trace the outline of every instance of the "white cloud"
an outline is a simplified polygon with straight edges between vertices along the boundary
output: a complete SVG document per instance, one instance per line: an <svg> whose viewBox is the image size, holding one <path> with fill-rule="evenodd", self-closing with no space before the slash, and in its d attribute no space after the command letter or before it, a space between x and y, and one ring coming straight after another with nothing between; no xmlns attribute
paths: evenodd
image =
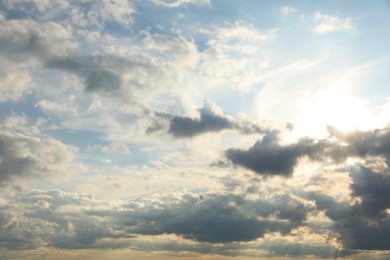
<svg viewBox="0 0 390 260"><path fill-rule="evenodd" d="M62 16L73 27L89 27L90 30L92 25L93 26L100 28L107 22L114 22L126 27L133 25L133 18L132 16L135 11L132 1L124 0L86 0L82 1L74 0L70 1L58 0L7 0L4 3L5 8L11 10L17 10L30 15L31 16L38 16L43 20L49 20L57 16Z"/></svg>
<svg viewBox="0 0 390 260"><path fill-rule="evenodd" d="M336 16L332 16L320 13L321 12L316 12L314 16L314 20L315 26L312 31L317 34L321 34L334 32L343 31L351 31L352 29L352 23L350 18L340 18Z"/></svg>
<svg viewBox="0 0 390 260"><path fill-rule="evenodd" d="M28 19L12 20L6 20L0 13L0 59L5 58L11 60L22 60L25 62L27 58L35 57L38 58L44 58L54 56L66 56L70 51L75 49L77 45L72 39L72 30L69 28L54 22L46 22L42 23Z"/></svg>
<svg viewBox="0 0 390 260"><path fill-rule="evenodd" d="M235 40L243 42L249 41L250 42L256 42L260 43L269 39L269 36L268 36L252 26L244 24L240 22L235 22L234 24L220 27L216 27L212 34L216 36L218 40L224 43Z"/></svg>
<svg viewBox="0 0 390 260"><path fill-rule="evenodd" d="M42 100L38 102L37 106L42 110L46 112L57 114L62 113L68 112L67 113L77 114L77 110L73 107L72 107L68 104L61 103L57 103L49 100Z"/></svg>
<svg viewBox="0 0 390 260"><path fill-rule="evenodd" d="M127 27L133 24L133 20L132 15L135 11L133 6L130 1L126 0L103 0L99 1L92 1L93 5L86 15L85 13L83 19L87 19L87 23L93 24L99 26L106 22L112 21Z"/></svg>
<svg viewBox="0 0 390 260"><path fill-rule="evenodd" d="M114 142L107 146L103 146L99 145L88 147L89 151L90 150L98 149L100 152L105 153L119 153L130 154L131 152L130 150L125 144L117 142Z"/></svg>
<svg viewBox="0 0 390 260"><path fill-rule="evenodd" d="M175 8L180 7L186 5L199 5L197 6L206 5L211 5L210 0L151 0L154 4L159 5L170 8Z"/></svg>
<svg viewBox="0 0 390 260"><path fill-rule="evenodd" d="M285 6L281 8L280 11L282 14L287 15L297 12L297 9L293 7L289 6Z"/></svg>
<svg viewBox="0 0 390 260"><path fill-rule="evenodd" d="M69 1L63 0L6 0L2 1L7 9L17 9L22 11L31 13L31 12L35 11L35 9L39 12L45 12L49 10L50 9L61 10L66 9L69 5Z"/></svg>
<svg viewBox="0 0 390 260"><path fill-rule="evenodd" d="M203 51L200 69L201 75L205 85L209 87L213 87L230 86L238 89L243 92L247 91L255 84L261 82L259 75L268 65L268 58L265 52L261 47L264 42L268 41L277 30L271 30L266 33L262 32L250 25L240 22L235 23L221 26L215 26L212 30L204 32L210 36L207 49Z"/></svg>
<svg viewBox="0 0 390 260"><path fill-rule="evenodd" d="M30 74L26 71L19 71L15 69L7 71L4 75L0 75L0 103L9 100L16 101L20 99L27 93L28 93L29 85L31 82L31 78Z"/></svg>

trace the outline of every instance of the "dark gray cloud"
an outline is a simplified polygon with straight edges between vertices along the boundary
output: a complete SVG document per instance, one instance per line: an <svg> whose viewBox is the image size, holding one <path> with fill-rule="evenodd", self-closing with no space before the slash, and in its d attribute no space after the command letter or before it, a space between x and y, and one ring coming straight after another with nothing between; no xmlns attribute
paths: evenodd
<svg viewBox="0 0 390 260"><path fill-rule="evenodd" d="M226 157L234 164L244 167L262 175L276 175L291 176L297 163L299 158L306 156L312 160L333 164L337 163L341 163L351 157L360 158L364 160L372 160L369 158L383 158L390 167L390 128L379 129L371 131L354 131L345 133L333 128L329 128L329 137L321 140L317 140L310 138L303 138L292 144L281 146L279 142L277 133L270 132L265 134L262 139L256 142L253 146L246 150L242 149L228 149L225 153Z"/></svg>
<svg viewBox="0 0 390 260"><path fill-rule="evenodd" d="M267 127L263 127L253 122L249 121L243 121L237 120L230 116L224 115L221 109L211 102L206 100L203 107L198 110L199 114L199 118L186 117L176 116L171 116L169 122L169 127L168 132L175 137L180 138L188 138L196 136L204 133L211 132L219 132L223 130L235 129L245 134L259 133L263 133L271 131Z"/></svg>
<svg viewBox="0 0 390 260"><path fill-rule="evenodd" d="M308 198L315 200L318 210L324 210L326 215L334 222L334 230L340 235L339 239L344 248L354 250L354 249L365 250L390 250L390 245L388 242L390 239L390 215L386 210L390 208L390 176L388 172L382 173L376 172L369 168L361 166L349 169L352 182L350 187L352 192L353 197L360 200L352 204L349 202L338 201L332 197L323 193L309 193Z"/></svg>
<svg viewBox="0 0 390 260"><path fill-rule="evenodd" d="M367 156L373 156L375 157L380 156L386 160L387 165L390 165L390 127L384 127L386 128L366 131L357 131L345 132L339 131L334 128L328 128L332 138L333 137L338 139L340 143L342 142L346 144L344 151L344 157L353 156L363 158Z"/></svg>
<svg viewBox="0 0 390 260"><path fill-rule="evenodd" d="M247 150L233 149L226 150L226 156L232 163L242 166L262 175L276 175L291 176L300 157L306 156L310 159L333 165L344 162L349 158L359 158L362 166L343 169L349 171L352 182L350 186L351 195L354 199L354 203L339 201L332 197L323 193L310 192L308 198L316 202L317 209L323 211L334 223L334 231L340 235L339 239L345 249L352 250L389 250L390 218L388 210L390 206L390 177L388 170L390 159L390 132L388 128L379 129L371 131L354 131L346 133L329 128L330 136L323 140L303 139L289 145L280 145L276 134L266 134L263 139ZM380 164L383 160L387 165Z"/></svg>
<svg viewBox="0 0 390 260"><path fill-rule="evenodd" d="M169 195L157 200L135 199L125 203L113 205L107 202L96 200L89 195L52 190L46 191L36 190L22 196L20 195L9 202L0 206L0 228L5 235L0 240L0 246L8 248L17 248L22 243L26 243L25 248L33 248L41 243L60 248L93 248L99 243L100 239L109 239L130 238L137 234L148 235L175 234L184 238L201 242L216 243L229 243L237 241L252 241L269 233L279 232L284 235L289 234L291 230L304 224L307 213L310 209L301 202L288 196L276 196L271 200L247 200L238 195L228 194L213 194L205 195L195 194Z"/></svg>
<svg viewBox="0 0 390 260"><path fill-rule="evenodd" d="M299 157L306 155L308 145L310 141L303 140L295 144L283 146L279 145L277 135L273 133L269 133L264 136L261 141L257 141L254 145L247 150L235 149L228 149L226 152L226 157L234 164L239 165L260 174L270 176L275 175L290 176L293 172L294 168L298 161Z"/></svg>
<svg viewBox="0 0 390 260"><path fill-rule="evenodd" d="M388 206L388 202L371 212L363 202L377 201L382 195L374 190L378 182L384 182L387 194L390 183L389 178L375 176L376 180L366 186L360 183L367 183L364 178L371 178L374 173L366 169L362 168L362 174L356 174L351 171L353 193L363 199L362 203L354 205L338 201L327 195L317 192L306 193L307 199L316 201L316 206L310 206L304 199L285 194L274 194L266 198L246 199L240 194L227 193L223 194L169 194L157 199L148 199L140 198L114 203L107 201L97 200L91 195L80 193L69 193L58 190L35 190L28 193L16 195L0 202L0 247L11 249L31 249L46 245L56 248L74 249L101 248L135 248L141 250L163 250L168 251L210 253L234 256L257 256L265 250L276 256L296 256L313 255L323 258L330 258L352 253L357 249L388 249L389 229L389 216L384 214L384 209ZM264 238L266 234L295 235L290 232L298 227L307 227L307 215L316 210L325 211L326 215L335 222L333 230L338 233L344 249L340 251L332 246L291 242L282 240L275 241ZM186 239L198 241L189 245L182 240L175 239L168 241L157 238L148 242L137 239L137 235L161 235L174 234ZM262 243L235 243L253 241L263 237Z"/></svg>
<svg viewBox="0 0 390 260"><path fill-rule="evenodd" d="M207 132L218 132L222 130L231 128L231 122L225 118L213 115L201 115L199 119L195 119L188 117L184 117L174 116L170 122L169 133L176 137L191 137Z"/></svg>
<svg viewBox="0 0 390 260"><path fill-rule="evenodd" d="M176 137L192 137L203 133L210 132L218 132L222 130L232 128L234 124L232 119L225 116L217 112L215 107L212 103L208 102L199 110L200 118L196 118L173 116L170 121L169 132Z"/></svg>
<svg viewBox="0 0 390 260"><path fill-rule="evenodd" d="M247 201L240 196L232 195L216 195L202 198L195 196L186 195L179 203L169 204L165 203L146 208L135 210L133 214L128 214L124 223L128 228L129 232L133 233L149 235L168 234L175 234L183 237L187 239L193 239L201 242L218 243L227 243L239 241L250 241L262 237L268 233L279 232L283 234L288 234L292 229L301 225L306 218L308 209L302 204L293 200L287 196L270 202L265 200ZM140 223L138 220L140 219L144 220ZM274 219L270 218L272 216L276 217Z"/></svg>
<svg viewBox="0 0 390 260"><path fill-rule="evenodd" d="M45 64L47 68L56 69L70 73L82 78L85 84L85 90L89 92L99 92L97 91L113 92L117 90L121 87L122 83L122 79L120 75L101 64L101 59L98 57L86 57L84 58L75 58L53 59L49 60Z"/></svg>

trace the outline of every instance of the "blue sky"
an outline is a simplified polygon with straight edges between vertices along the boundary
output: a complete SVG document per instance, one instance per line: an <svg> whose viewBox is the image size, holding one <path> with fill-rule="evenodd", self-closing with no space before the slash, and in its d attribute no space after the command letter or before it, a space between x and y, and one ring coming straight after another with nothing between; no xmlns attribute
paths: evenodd
<svg viewBox="0 0 390 260"><path fill-rule="evenodd" d="M273 1L187 0L86 0L82 1L2 0L0 7L0 255L6 259L180 259L320 259L388 259L390 255L390 151L390 94L388 73L390 66L390 3L386 1Z"/></svg>

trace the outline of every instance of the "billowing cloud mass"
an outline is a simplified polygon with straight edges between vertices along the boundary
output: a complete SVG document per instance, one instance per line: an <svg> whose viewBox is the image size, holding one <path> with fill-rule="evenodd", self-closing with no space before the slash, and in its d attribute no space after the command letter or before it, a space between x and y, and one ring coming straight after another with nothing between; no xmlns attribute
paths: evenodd
<svg viewBox="0 0 390 260"><path fill-rule="evenodd" d="M255 240L269 233L278 232L287 235L294 229L302 225L311 209L300 201L287 196L273 196L271 200L260 199L254 200L247 200L233 194L206 194L202 195L192 194L174 194L151 200L138 199L127 202L123 201L111 206L109 202L95 200L92 195L84 194L67 193L59 190L34 190L24 196L22 200L23 210L29 211L25 216L32 225L19 225L23 220L17 217L21 209L12 206L12 199L1 205L3 222L1 228L10 235L20 234L19 238L10 240L5 237L0 241L0 245L10 248L16 248L22 245L26 248L38 247L41 242L60 248L94 248L102 239L113 238L125 238L130 239L129 243L139 235L153 235L174 234L184 238L201 242L216 243L222 243L241 242ZM34 227L39 230L39 237L31 236ZM115 241L112 241L112 248L116 247ZM44 221L50 224L44 226Z"/></svg>
<svg viewBox="0 0 390 260"><path fill-rule="evenodd" d="M388 151L390 137L388 128L378 129L370 131L362 131L342 132L331 127L329 129L330 136L326 139L317 140L308 138L302 139L295 143L286 145L279 144L279 139L276 133L269 133L264 135L262 139L256 142L253 146L246 150L231 148L225 152L227 158L236 165L242 166L260 174L267 175L280 175L289 176L294 172L294 168L298 163L298 159L305 156L316 161L322 161L331 160L332 162L339 163L351 158L358 158L369 161L371 157L384 159L388 166L390 162Z"/></svg>
<svg viewBox="0 0 390 260"><path fill-rule="evenodd" d="M390 248L387 242L389 238L390 224L390 216L388 212L390 205L388 200L390 183L390 178L387 172L385 173L376 172L369 168L361 166L357 166L349 169L349 173L352 180L351 188L354 201L351 205L349 202L339 202L335 199L323 193L309 193L309 197L315 201L318 209L325 210L325 214L334 222L334 230L340 234L339 240L345 248L351 249L368 250L389 250Z"/></svg>
<svg viewBox="0 0 390 260"><path fill-rule="evenodd" d="M306 217L306 210L304 205L296 201L290 203L291 198L277 198L272 204L264 200L246 201L239 197L232 195L215 195L196 197L187 195L182 199L171 205L161 205L156 208L150 208L134 211L139 213L134 214L136 218L132 222L133 214L129 214L129 231L133 233L142 234L155 235L167 233L179 235L189 239L193 239L201 242L218 243L225 243L243 241L250 241L261 237L270 232L280 232L287 235L292 229L297 227L302 224ZM131 225L131 223L138 223L136 219L145 219L141 225ZM275 221L269 218L275 213Z"/></svg>
<svg viewBox="0 0 390 260"><path fill-rule="evenodd" d="M386 1L347 1L340 5L306 0L302 2L201 0L0 0L0 259L146 259L284 259L390 259L390 154L389 31L390 17Z"/></svg>

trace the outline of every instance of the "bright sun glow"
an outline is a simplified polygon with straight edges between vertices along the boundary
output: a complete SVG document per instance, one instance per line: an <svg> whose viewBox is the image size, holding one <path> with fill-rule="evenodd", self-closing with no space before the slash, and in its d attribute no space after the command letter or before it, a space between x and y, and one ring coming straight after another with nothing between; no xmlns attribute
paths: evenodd
<svg viewBox="0 0 390 260"><path fill-rule="evenodd" d="M302 98L298 101L298 107L301 113L296 122L296 135L303 136L324 137L327 133L327 126L333 126L343 131L347 131L355 129L366 130L374 127L375 121L368 107L368 101L363 99L347 95L343 95L330 91L321 90L316 92L305 91Z"/></svg>

